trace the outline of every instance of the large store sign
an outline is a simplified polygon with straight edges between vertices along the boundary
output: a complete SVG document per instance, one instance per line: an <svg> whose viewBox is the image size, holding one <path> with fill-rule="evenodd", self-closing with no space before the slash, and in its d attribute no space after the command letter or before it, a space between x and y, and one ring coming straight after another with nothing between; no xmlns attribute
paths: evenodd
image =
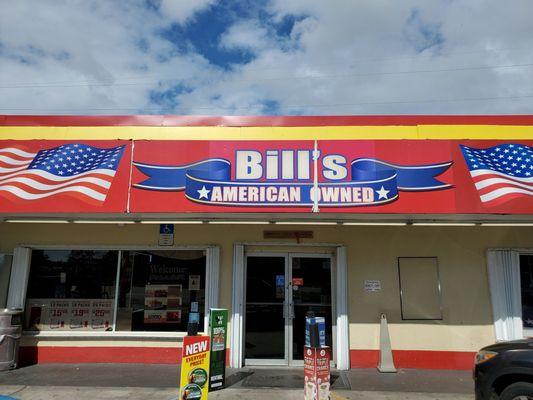
<svg viewBox="0 0 533 400"><path fill-rule="evenodd" d="M244 142L226 141L207 142L197 141L136 141L133 162L133 175L131 197L131 209L140 212L295 212L388 213L520 213L533 212L533 141L501 142L496 141L414 140L340 140L336 141L248 141Z"/></svg>
<svg viewBox="0 0 533 400"><path fill-rule="evenodd" d="M310 206L316 204L322 206L366 206L384 204L395 201L399 195L399 191L426 191L446 188L452 186L434 178L450 168L451 162L425 165L397 165L372 158L359 158L351 161L341 154L328 154L321 157L319 151L298 150L268 150L264 153L254 150L235 150L235 166L225 159L211 158L182 166L162 168L158 165L134 163L137 168L150 178L140 183L134 184L136 188L165 191L183 190L187 198L194 202L214 205L255 206L269 207L278 206ZM319 182L315 183L311 178L314 161L320 161L320 171ZM234 180L230 175L234 168Z"/></svg>
<svg viewBox="0 0 533 400"><path fill-rule="evenodd" d="M279 212L396 213L533 213L533 141L411 140L257 141L139 141L107 141L60 142L48 141L0 141L0 212Z"/></svg>

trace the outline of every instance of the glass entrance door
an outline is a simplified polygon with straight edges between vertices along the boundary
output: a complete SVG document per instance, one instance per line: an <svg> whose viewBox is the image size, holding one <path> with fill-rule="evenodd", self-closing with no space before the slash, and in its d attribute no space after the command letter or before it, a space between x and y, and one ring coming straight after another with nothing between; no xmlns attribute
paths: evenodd
<svg viewBox="0 0 533 400"><path fill-rule="evenodd" d="M292 318L290 328L292 332L289 333L292 338L291 342L291 360L293 365L303 364L303 349L305 342L305 317L309 313L317 317L325 317L325 341L327 346L332 346L332 305L331 296L332 290L331 257L327 256L291 254L289 258L290 270L289 288L291 301L290 305Z"/></svg>
<svg viewBox="0 0 533 400"><path fill-rule="evenodd" d="M325 318L326 326L326 344L332 346L332 305L331 296L332 290L331 257L327 255L286 253L279 254L263 253L261 254L248 254L246 258L246 282L244 356L246 365L299 365L303 363L303 348L305 341L305 318L308 313Z"/></svg>
<svg viewBox="0 0 533 400"><path fill-rule="evenodd" d="M288 334L287 317L287 311L288 307L286 278L287 272L287 255L269 255L263 256L247 255L246 260L246 292L245 315L245 333L244 342L245 364L250 365L288 365L288 355L287 338Z"/></svg>

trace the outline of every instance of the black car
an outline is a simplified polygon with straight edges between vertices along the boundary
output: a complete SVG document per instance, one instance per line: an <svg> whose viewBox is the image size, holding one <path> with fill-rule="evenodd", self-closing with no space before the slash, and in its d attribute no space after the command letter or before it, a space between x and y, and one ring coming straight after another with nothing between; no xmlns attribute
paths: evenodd
<svg viewBox="0 0 533 400"><path fill-rule="evenodd" d="M477 353L474 373L476 400L518 400L533 399L533 339L497 343L483 348Z"/></svg>

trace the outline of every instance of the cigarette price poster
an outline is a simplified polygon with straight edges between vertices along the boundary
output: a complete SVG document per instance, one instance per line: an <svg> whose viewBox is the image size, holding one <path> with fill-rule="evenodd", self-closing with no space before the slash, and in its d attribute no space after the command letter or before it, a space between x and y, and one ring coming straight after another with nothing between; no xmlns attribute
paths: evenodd
<svg viewBox="0 0 533 400"><path fill-rule="evenodd" d="M70 331L76 330L89 331L99 330L100 331L112 330L113 326L113 299L28 299L27 309L30 310L28 317L27 326L36 330L43 331L55 330Z"/></svg>

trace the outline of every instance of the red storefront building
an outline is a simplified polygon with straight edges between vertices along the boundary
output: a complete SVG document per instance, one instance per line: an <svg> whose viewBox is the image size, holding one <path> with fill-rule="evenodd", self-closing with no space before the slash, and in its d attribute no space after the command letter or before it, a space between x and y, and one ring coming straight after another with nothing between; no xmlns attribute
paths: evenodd
<svg viewBox="0 0 533 400"><path fill-rule="evenodd" d="M326 319L326 341L332 347L333 361L338 369L377 366L380 314L387 315L395 364L405 368L469 369L478 348L495 341L530 336L533 328L533 116L231 117L182 117L160 116L97 117L0 116L0 306L25 308L21 357L23 362L177 362L190 308L199 307L203 332L210 308L228 308L230 315L229 364L234 367L257 365L301 365L305 315L309 310Z"/></svg>

